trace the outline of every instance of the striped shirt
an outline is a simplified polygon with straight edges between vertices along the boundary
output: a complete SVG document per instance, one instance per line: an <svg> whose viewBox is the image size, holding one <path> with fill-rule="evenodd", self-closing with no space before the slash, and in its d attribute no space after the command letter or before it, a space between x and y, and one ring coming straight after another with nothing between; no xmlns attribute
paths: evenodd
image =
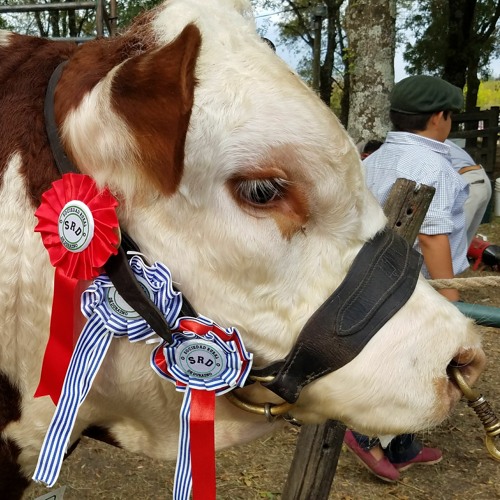
<svg viewBox="0 0 500 500"><path fill-rule="evenodd" d="M392 186L398 178L404 178L433 187L437 190L421 226L420 233L428 235L447 234L449 238L454 274L459 274L469 267L467 256L467 241L463 206L468 196L468 187L459 174L452 167L450 157L450 147L443 143L416 134L404 132L389 132L385 142L379 149L364 160L367 186L383 206ZM429 277L424 263L423 272L425 276ZM418 241L415 246L419 250Z"/></svg>

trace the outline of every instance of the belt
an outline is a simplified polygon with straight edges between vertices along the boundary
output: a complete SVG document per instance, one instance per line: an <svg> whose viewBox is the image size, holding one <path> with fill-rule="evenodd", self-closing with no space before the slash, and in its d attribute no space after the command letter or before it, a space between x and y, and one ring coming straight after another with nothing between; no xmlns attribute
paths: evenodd
<svg viewBox="0 0 500 500"><path fill-rule="evenodd" d="M459 170L458 171L459 174L463 174L467 172L477 170L482 169L482 166L480 165L472 165L470 166L464 167Z"/></svg>

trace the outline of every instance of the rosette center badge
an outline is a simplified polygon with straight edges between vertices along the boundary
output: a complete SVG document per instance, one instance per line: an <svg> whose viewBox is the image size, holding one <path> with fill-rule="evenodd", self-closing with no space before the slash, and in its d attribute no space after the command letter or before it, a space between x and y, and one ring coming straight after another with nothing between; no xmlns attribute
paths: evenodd
<svg viewBox="0 0 500 500"><path fill-rule="evenodd" d="M217 377L220 373L226 369L226 354L216 343L194 339L183 342L176 350L175 356L178 367L188 376L192 378L208 380Z"/></svg>
<svg viewBox="0 0 500 500"><path fill-rule="evenodd" d="M69 252L78 253L84 251L89 245L94 235L94 219L91 210L82 202L78 200L71 200L63 208L59 216L58 223L58 233L62 244Z"/></svg>

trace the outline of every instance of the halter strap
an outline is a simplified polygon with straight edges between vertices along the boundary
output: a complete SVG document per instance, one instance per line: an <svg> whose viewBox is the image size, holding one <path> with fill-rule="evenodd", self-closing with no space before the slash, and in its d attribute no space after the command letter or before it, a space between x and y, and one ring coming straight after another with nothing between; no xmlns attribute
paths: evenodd
<svg viewBox="0 0 500 500"><path fill-rule="evenodd" d="M295 402L304 386L322 376L337 370L355 358L374 335L407 301L415 289L423 257L401 237L389 229L385 229L364 245L356 257L345 279L335 291L312 316L303 328L295 345L283 363L272 381L263 385L290 403Z"/></svg>

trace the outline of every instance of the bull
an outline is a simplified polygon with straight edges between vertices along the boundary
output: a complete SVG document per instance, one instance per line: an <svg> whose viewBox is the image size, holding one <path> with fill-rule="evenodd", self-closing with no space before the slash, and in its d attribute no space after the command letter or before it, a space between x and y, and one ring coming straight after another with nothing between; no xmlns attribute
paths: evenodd
<svg viewBox="0 0 500 500"><path fill-rule="evenodd" d="M333 114L257 34L247 0L169 0L141 16L121 36L75 45L0 31L0 488L3 498L20 498L30 482L55 406L51 397L35 397L49 335L55 271L35 227L42 196L62 174L56 168L44 118L44 102L51 76L64 61L53 95L54 121L64 154L80 173L88 176L118 199L117 214L121 230L129 235L148 261L165 263L177 287L195 310L222 326L238 329L256 369L272 366L293 352L302 330L344 281L362 249L382 234L386 221L383 211L366 188L356 148ZM307 423L336 418L367 434L393 434L424 429L443 421L461 394L446 372L451 362L460 360L462 373L470 384L477 379L485 361L473 323L417 276L402 302L340 367L322 370L313 368L325 350L334 357L343 348L340 337L325 338L304 357L307 382L292 386L281 368L275 376L285 384L251 384L235 392L252 403L291 403L290 417ZM68 444L93 429L124 449L166 460L176 458L182 396L150 368L151 346L146 342L131 343L122 338L113 340L90 391L79 410ZM214 438L219 449L257 438L283 424L244 411L224 398L217 398ZM312 341L328 320L328 315L313 323Z"/></svg>

